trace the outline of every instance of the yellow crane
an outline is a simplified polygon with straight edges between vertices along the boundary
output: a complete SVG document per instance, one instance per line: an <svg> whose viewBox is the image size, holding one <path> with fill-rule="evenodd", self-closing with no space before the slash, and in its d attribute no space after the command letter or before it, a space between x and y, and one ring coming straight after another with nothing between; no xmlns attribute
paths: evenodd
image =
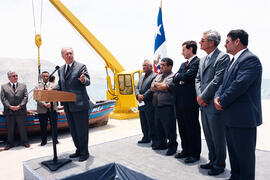
<svg viewBox="0 0 270 180"><path fill-rule="evenodd" d="M116 119L128 119L138 117L137 105L137 101L135 97L135 86L138 80L133 80L139 78L140 74L140 70L132 71L126 71L113 55L109 52L107 48L103 46L99 40L84 26L60 0L49 0L53 5L71 24L81 35L91 46L101 57L105 61L106 65L105 67L107 74L107 87L106 95L108 100L116 100L115 110L110 114L110 117ZM111 78L108 72L109 68L114 75L113 79L114 81L114 88L111 82Z"/></svg>

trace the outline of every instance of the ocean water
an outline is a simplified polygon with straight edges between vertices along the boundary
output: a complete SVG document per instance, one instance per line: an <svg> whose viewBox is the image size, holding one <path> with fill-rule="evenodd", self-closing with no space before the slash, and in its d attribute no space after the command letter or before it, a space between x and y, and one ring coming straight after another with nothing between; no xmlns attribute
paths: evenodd
<svg viewBox="0 0 270 180"><path fill-rule="evenodd" d="M87 87L87 91L90 98L96 101L101 100L105 100L106 98L106 90L107 88L105 80L104 82L94 83L96 84L91 84L91 85ZM29 94L28 97L27 109L29 110L36 109L36 102L37 101L33 100L33 94L32 90L34 89L35 85L31 84L27 84L26 83ZM2 111L3 110L3 106L1 102L0 104L0 111Z"/></svg>
<svg viewBox="0 0 270 180"><path fill-rule="evenodd" d="M89 97L96 101L101 100L105 100L106 98L106 90L107 88L106 81L99 81L101 82L94 83L87 87L87 90ZM262 98L263 100L268 99L270 99L270 79L263 79L262 84L261 93L262 91ZM29 93L29 100L27 105L27 109L31 110L32 109L36 109L36 103L33 99L33 93ZM28 93L29 92L34 88L34 85L31 84L27 84ZM3 110L3 107L1 102L0 105L0 110Z"/></svg>
<svg viewBox="0 0 270 180"><path fill-rule="evenodd" d="M270 99L270 79L263 79L262 83L261 92L262 99Z"/></svg>

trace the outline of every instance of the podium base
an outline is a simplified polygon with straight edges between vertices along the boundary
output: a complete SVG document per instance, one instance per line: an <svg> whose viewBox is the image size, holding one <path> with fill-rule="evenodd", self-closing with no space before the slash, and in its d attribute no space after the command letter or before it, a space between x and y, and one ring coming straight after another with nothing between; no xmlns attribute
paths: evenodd
<svg viewBox="0 0 270 180"><path fill-rule="evenodd" d="M57 161L51 160L47 161L43 161L42 164L49 168L51 171L55 171L64 165L72 161L71 159L58 159Z"/></svg>

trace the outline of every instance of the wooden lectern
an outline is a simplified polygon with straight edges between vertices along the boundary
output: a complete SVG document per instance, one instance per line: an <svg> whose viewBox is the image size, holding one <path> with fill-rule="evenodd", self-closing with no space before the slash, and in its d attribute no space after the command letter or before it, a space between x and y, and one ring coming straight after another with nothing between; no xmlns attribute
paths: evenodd
<svg viewBox="0 0 270 180"><path fill-rule="evenodd" d="M34 90L34 100L41 101L49 102L51 103L51 107L50 116L51 121L57 121L52 114L54 109L53 106L53 102L75 102L76 100L76 94L68 92L52 90ZM42 164L49 168L51 171L55 171L64 165L72 161L71 159L58 159L57 155L56 144L56 135L54 129L58 127L56 127L53 125L57 123L51 123L52 127L50 128L52 128L51 133L52 131L53 147L53 151L54 155L53 160L45 161L42 162Z"/></svg>

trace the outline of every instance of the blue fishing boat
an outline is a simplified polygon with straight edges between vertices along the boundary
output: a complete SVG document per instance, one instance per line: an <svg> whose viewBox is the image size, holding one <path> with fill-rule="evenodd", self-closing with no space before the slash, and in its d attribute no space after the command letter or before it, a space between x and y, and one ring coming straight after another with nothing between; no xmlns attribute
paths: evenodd
<svg viewBox="0 0 270 180"><path fill-rule="evenodd" d="M114 109L115 105L115 101L113 100L106 100L104 101L97 101L93 108L89 110L88 114L89 116L89 127L95 127L105 125L108 123L109 115ZM26 122L26 126L28 134L31 133L29 134L40 131L40 123L37 115L36 110L29 110L28 113ZM64 110L60 108L58 111L58 129L67 129L68 127L67 119ZM6 121L1 111L0 120L0 139L5 139L7 135ZM48 131L50 127L51 126L48 126Z"/></svg>

